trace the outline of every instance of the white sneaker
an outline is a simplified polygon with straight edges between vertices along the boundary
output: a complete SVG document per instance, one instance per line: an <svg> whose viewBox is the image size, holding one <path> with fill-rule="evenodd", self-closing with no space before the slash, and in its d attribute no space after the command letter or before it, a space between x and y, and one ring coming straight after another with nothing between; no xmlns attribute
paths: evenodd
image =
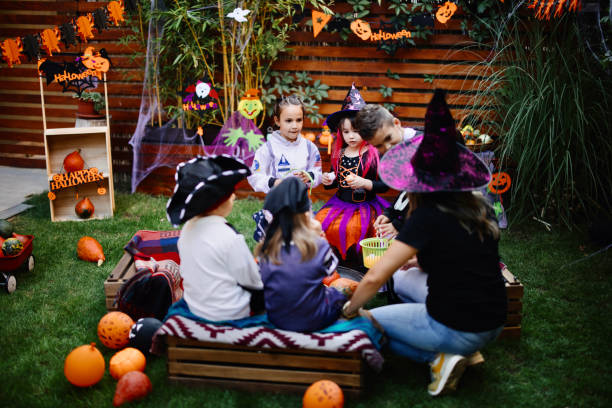
<svg viewBox="0 0 612 408"><path fill-rule="evenodd" d="M428 386L428 393L433 396L436 396L446 392L455 390L458 382L467 365L467 359L460 355L441 353L439 353L434 361L430 365L430 369L432 382Z"/></svg>

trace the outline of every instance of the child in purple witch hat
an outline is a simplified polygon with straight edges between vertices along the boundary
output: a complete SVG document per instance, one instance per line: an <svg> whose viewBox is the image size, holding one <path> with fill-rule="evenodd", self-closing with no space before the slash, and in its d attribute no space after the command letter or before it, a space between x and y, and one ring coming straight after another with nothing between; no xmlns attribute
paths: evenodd
<svg viewBox="0 0 612 408"><path fill-rule="evenodd" d="M343 260L347 260L347 251L349 263L361 265L359 242L365 238L375 236L373 222L389 204L375 194L387 191L388 187L377 176L379 157L375 148L363 140L353 125L358 111L365 105L365 101L353 84L345 99L341 110L330 115L326 121L331 130L338 133L331 158L331 172L323 174L322 183L326 189L337 188L337 192L317 213L315 217L321 224L329 242L338 252Z"/></svg>
<svg viewBox="0 0 612 408"><path fill-rule="evenodd" d="M371 314L385 330L392 351L417 361L430 363L431 382L427 391L434 396L454 389L466 366L483 358L477 351L487 343L495 339L505 324L507 303L505 285L500 271L498 250L499 230L493 210L482 195L476 191L490 182L490 174L486 165L474 154L457 142L455 123L445 102L444 92L436 91L428 107L424 135L398 145L387 153L381 161L379 175L390 187L409 192L408 217L395 240L378 263L371 268L360 283L351 300L344 305L343 314L349 317L355 314L402 265L416 260L427 277L424 300L381 307L371 310ZM416 281L407 284L417 286L423 284Z"/></svg>

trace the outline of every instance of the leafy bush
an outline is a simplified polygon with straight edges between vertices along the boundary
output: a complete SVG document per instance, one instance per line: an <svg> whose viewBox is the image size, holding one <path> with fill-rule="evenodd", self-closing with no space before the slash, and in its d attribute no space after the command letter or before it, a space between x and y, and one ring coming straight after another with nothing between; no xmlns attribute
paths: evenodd
<svg viewBox="0 0 612 408"><path fill-rule="evenodd" d="M94 110L97 112L101 112L105 107L105 100L101 93L97 92L83 92L79 95L73 95L73 99L74 98L87 102L90 101L94 103Z"/></svg>

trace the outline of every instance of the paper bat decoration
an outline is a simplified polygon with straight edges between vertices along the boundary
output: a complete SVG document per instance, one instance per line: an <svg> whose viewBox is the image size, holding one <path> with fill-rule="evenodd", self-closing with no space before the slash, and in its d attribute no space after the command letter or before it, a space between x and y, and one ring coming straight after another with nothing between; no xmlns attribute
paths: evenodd
<svg viewBox="0 0 612 408"><path fill-rule="evenodd" d="M96 10L95 10L93 14L93 19L95 28L97 29L99 33L106 29L107 29L107 19L106 12L104 8L100 8Z"/></svg>
<svg viewBox="0 0 612 408"><path fill-rule="evenodd" d="M57 26L52 29L46 29L40 34L42 45L47 51L47 54L51 57L53 52L61 52L61 49L59 48L59 44L61 37L60 31Z"/></svg>
<svg viewBox="0 0 612 408"><path fill-rule="evenodd" d="M72 21L60 25L59 29L60 29L61 40L64 44L67 49L72 45L76 45L77 43L75 29Z"/></svg>
<svg viewBox="0 0 612 408"><path fill-rule="evenodd" d="M2 57L7 63L10 69L14 65L21 64L20 57L21 53L23 49L20 37L15 39L7 39L3 41L0 47L2 51Z"/></svg>
<svg viewBox="0 0 612 408"><path fill-rule="evenodd" d="M86 89L95 88L97 85L97 81L91 70L87 69L83 64L79 62L75 63L71 62L58 63L47 60L43 60L39 65L39 72L43 73L46 78L47 85L55 81L62 86L62 92L72 91L79 95Z"/></svg>
<svg viewBox="0 0 612 408"><path fill-rule="evenodd" d="M93 21L92 14L88 13L87 15L78 17L76 21L77 29L80 38L82 42L87 43L87 39L94 38L93 31Z"/></svg>
<svg viewBox="0 0 612 408"><path fill-rule="evenodd" d="M124 12L124 8L121 1L112 1L108 3L107 7L109 18L115 26L119 26L119 23L125 21L123 16Z"/></svg>
<svg viewBox="0 0 612 408"><path fill-rule="evenodd" d="M23 51L25 55L27 55L30 61L37 61L40 54L40 46L38 38L39 36L38 34L34 35L31 34L24 37L22 41L23 41Z"/></svg>

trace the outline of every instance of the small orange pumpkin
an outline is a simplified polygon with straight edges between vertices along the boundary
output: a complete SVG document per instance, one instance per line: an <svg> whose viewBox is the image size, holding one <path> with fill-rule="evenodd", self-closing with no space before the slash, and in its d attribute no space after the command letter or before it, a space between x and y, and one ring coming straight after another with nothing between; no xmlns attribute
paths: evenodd
<svg viewBox="0 0 612 408"><path fill-rule="evenodd" d="M93 204L89 198L85 197L76 204L75 208L75 212L77 216L83 219L88 219L93 215L95 208Z"/></svg>
<svg viewBox="0 0 612 408"><path fill-rule="evenodd" d="M341 389L335 382L328 380L319 380L311 385L304 394L303 399L303 408L342 408L344 404L344 397Z"/></svg>
<svg viewBox="0 0 612 408"><path fill-rule="evenodd" d="M97 240L93 238L88 236L84 236L78 241L77 246L77 254L78 258L90 262L97 262L99 267L105 260L105 258L102 246Z"/></svg>
<svg viewBox="0 0 612 408"><path fill-rule="evenodd" d="M319 138L319 143L324 146L328 146L333 138L329 129L326 125Z"/></svg>
<svg viewBox="0 0 612 408"><path fill-rule="evenodd" d="M88 387L97 383L103 377L105 369L105 362L103 357L99 350L95 347L95 343L78 347L71 351L65 359L64 370L65 376L70 383L79 387Z"/></svg>
<svg viewBox="0 0 612 408"><path fill-rule="evenodd" d="M131 317L124 313L117 311L112 311L103 316L99 322L97 330L98 336L101 342L107 347L113 349L120 349L126 346L129 342L129 333L134 322Z"/></svg>
<svg viewBox="0 0 612 408"><path fill-rule="evenodd" d="M63 165L66 172L72 172L76 171L83 170L84 166L84 161L80 154L80 150L76 150L66 156L63 162Z"/></svg>
<svg viewBox="0 0 612 408"><path fill-rule="evenodd" d="M350 298L356 289L359 283L351 279L345 278L340 277L332 282L329 286L335 288L343 293L346 297Z"/></svg>
<svg viewBox="0 0 612 408"><path fill-rule="evenodd" d="M327 276L326 277L322 279L322 283L326 286L330 286L331 283L336 280L340 278L340 276L337 271L334 271L331 275Z"/></svg>
<svg viewBox="0 0 612 408"><path fill-rule="evenodd" d="M312 142L314 142L316 140L316 136L314 132L307 132L302 135L305 139L306 139Z"/></svg>
<svg viewBox="0 0 612 408"><path fill-rule="evenodd" d="M112 377L118 380L126 373L132 371L144 371L146 364L146 359L144 355L139 349L128 347L114 354L111 358L109 364L109 370Z"/></svg>

